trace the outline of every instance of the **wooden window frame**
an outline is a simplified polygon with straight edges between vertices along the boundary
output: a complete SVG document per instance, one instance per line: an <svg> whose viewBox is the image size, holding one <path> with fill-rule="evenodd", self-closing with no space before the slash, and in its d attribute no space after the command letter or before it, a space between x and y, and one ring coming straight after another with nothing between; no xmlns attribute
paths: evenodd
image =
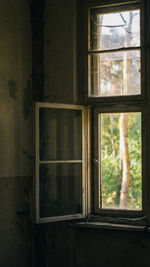
<svg viewBox="0 0 150 267"><path fill-rule="evenodd" d="M146 59L145 46L145 20L144 15L145 9L144 0L139 1L133 0L128 1L124 0L117 0L109 1L102 0L100 2L93 0L88 0L80 5L80 9L79 16L83 18L80 19L79 36L79 48L80 46L79 55L79 71L79 87L81 92L80 97L82 103L92 105L98 104L103 105L108 105L122 103L127 103L134 104L137 102L145 102L146 95L145 84L145 66L146 62L145 57ZM117 51L122 51L135 50L139 49L141 53L141 94L134 95L116 96L93 96L89 95L89 62L88 58L91 53L101 53ZM90 30L90 10L95 8L101 10L102 14L110 12L132 10L136 8L140 9L140 21L141 25L140 30L140 36L141 38L140 47L136 47L116 49L99 51L92 51L89 49L90 33L89 28ZM84 27L84 33L82 32Z"/></svg>
<svg viewBox="0 0 150 267"><path fill-rule="evenodd" d="M93 198L93 214L98 215L98 214L106 216L108 215L117 216L134 216L132 217L140 216L144 216L146 215L144 209L144 208L146 204L144 195L145 193L145 178L146 180L145 170L144 165L145 167L146 155L145 156L146 148L146 141L145 143L146 137L146 127L145 123L146 117L145 107L139 107L131 105L132 106L120 107L100 107L94 108L93 113L93 121L98 120L98 115L102 114L113 113L121 113L140 112L141 114L141 137L142 149L141 153L142 159L142 209L140 210L118 209L112 208L114 209L108 208L99 208L98 205L98 185L96 180L96 176L94 176ZM94 135L97 134L97 123L94 122ZM99 138L94 136L94 140L93 142L95 141L97 143L95 140ZM93 165L97 164L95 160L94 159ZM93 167L93 173L94 171L94 165Z"/></svg>
<svg viewBox="0 0 150 267"><path fill-rule="evenodd" d="M86 121L86 115L87 117L86 109L84 106L78 105L60 104L56 103L51 104L51 103L36 102L38 103L35 103L35 132L36 136L35 143L35 193L35 202L36 206L35 211L35 217L36 223L44 223L51 222L69 220L86 218L85 217L87 213L86 208L87 195L86 197L87 187L87 152L86 148L87 136L86 138L87 133L85 125ZM67 163L78 163L78 162L82 163L82 179L81 183L82 185L82 212L78 214L63 215L59 216L40 217L40 202L39 195L40 191L39 184L39 168L40 164ZM82 134L82 159L80 160L40 160L39 155L39 109L42 108L58 109L75 110L80 110L82 113L82 130L81 128Z"/></svg>
<svg viewBox="0 0 150 267"><path fill-rule="evenodd" d="M102 50L100 49L90 49L90 10L96 10L95 13L98 14L105 14L118 12L123 11L131 11L137 9L141 10L140 6L140 2L136 2L138 3L131 3L127 5L126 4L120 5L102 7L90 7L88 10L88 99L90 99L90 101L95 101L95 99L102 101L103 100L104 102L108 101L112 102L112 97L114 102L119 101L121 102L124 101L132 100L133 96L136 99L142 99L144 94L144 90L142 86L142 79L141 82L141 93L140 93L136 95L125 95L119 96L121 95L109 96L95 96L91 94L91 87L90 82L91 78L90 71L90 56L93 55L98 55L119 52L138 51L139 49L140 53L141 69L141 73L143 72L142 69L143 69L142 62L141 57L142 59L141 53L143 45L143 39L141 38L142 34L141 31L142 27L140 27L140 46L130 46L118 48ZM141 20L141 11L140 13L140 22Z"/></svg>

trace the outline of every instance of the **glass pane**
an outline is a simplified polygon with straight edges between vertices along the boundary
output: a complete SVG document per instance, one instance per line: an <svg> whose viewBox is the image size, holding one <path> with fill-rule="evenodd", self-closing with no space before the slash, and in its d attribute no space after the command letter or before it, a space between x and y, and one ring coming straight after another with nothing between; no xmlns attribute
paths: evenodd
<svg viewBox="0 0 150 267"><path fill-rule="evenodd" d="M138 51L118 52L99 54L89 55L90 63L89 68L90 76L89 74L90 96L108 96L135 95L140 94L141 90L140 64L140 51L136 50Z"/></svg>
<svg viewBox="0 0 150 267"><path fill-rule="evenodd" d="M39 113L40 129L40 160L73 160L75 159L80 160L82 157L82 112L77 110L67 110L61 109L45 108L41 108Z"/></svg>
<svg viewBox="0 0 150 267"><path fill-rule="evenodd" d="M138 210L142 209L142 166L141 143L141 113L137 112L132 113L119 113L103 114L99 115L99 129L100 143L99 148L100 150L101 166L100 174L101 178L101 207L106 208L129 209Z"/></svg>
<svg viewBox="0 0 150 267"><path fill-rule="evenodd" d="M82 208L81 201L81 176L82 168L80 162L75 164L44 164L40 165L40 217L60 216L63 215L70 215L78 213L81 213Z"/></svg>
<svg viewBox="0 0 150 267"><path fill-rule="evenodd" d="M129 11L121 12L109 13L101 15L97 13L98 11L94 9L92 11L91 9L90 30L90 50L105 50L116 49L126 47L135 47L140 46L140 11L138 10Z"/></svg>

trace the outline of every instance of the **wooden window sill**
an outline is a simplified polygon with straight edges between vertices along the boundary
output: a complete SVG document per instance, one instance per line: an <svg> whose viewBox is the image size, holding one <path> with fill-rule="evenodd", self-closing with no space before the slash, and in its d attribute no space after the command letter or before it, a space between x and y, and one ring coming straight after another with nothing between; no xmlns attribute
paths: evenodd
<svg viewBox="0 0 150 267"><path fill-rule="evenodd" d="M150 232L150 227L147 228L146 226L138 226L126 224L109 223L99 222L77 222L79 223L71 224L71 226L79 228L90 228L97 229L95 228L104 229L117 230L134 231L143 232L147 231L145 232Z"/></svg>

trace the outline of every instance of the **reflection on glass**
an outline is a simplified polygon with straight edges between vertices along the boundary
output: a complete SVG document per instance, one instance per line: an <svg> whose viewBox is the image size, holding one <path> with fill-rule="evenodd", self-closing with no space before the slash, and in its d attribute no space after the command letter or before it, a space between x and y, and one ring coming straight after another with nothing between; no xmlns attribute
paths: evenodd
<svg viewBox="0 0 150 267"><path fill-rule="evenodd" d="M81 176L82 168L80 162L75 164L46 164L40 165L40 217L58 216L72 214L81 213L82 208L81 191Z"/></svg>
<svg viewBox="0 0 150 267"><path fill-rule="evenodd" d="M140 46L140 11L138 10L128 11L122 12L118 12L103 14L104 15L97 13L97 9L93 9L92 11L91 9L90 31L90 50L105 50L116 49L126 47L135 47Z"/></svg>
<svg viewBox="0 0 150 267"><path fill-rule="evenodd" d="M42 108L39 113L40 129L40 160L72 160L76 159L78 160L82 159L82 147L81 143L82 139L82 115L80 110L68 110L60 109L46 108Z"/></svg>
<svg viewBox="0 0 150 267"><path fill-rule="evenodd" d="M107 113L99 115L99 134L100 140L99 149L100 164L101 168L99 173L100 177L100 197L101 201L100 207L105 208L129 209L138 210L142 209L142 182L141 178L142 174L142 167L141 144L141 112L135 112L133 113Z"/></svg>
<svg viewBox="0 0 150 267"><path fill-rule="evenodd" d="M89 59L90 65L89 64L90 79L89 81L91 90L90 95L97 96L108 96L131 95L135 95L140 94L141 90L140 73L140 51L129 51L127 52L118 52L108 53L89 55Z"/></svg>

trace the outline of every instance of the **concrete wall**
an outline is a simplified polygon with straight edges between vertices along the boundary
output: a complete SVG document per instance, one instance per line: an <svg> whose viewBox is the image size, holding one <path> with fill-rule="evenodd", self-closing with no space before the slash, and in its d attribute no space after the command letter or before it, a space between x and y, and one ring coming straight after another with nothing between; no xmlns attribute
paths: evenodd
<svg viewBox="0 0 150 267"><path fill-rule="evenodd" d="M31 220L32 176L33 162L32 137L31 106L32 96L31 85L32 57L32 46L30 18L30 10L27 0L1 0L0 3L0 266L23 267L32 266L32 231Z"/></svg>

